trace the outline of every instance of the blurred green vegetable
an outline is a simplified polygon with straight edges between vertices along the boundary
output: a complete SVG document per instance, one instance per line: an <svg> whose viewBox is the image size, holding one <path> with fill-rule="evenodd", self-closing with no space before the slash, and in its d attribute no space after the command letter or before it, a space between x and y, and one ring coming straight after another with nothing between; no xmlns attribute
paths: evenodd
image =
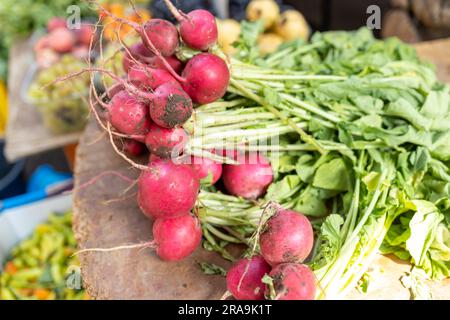
<svg viewBox="0 0 450 320"><path fill-rule="evenodd" d="M89 6L88 1L78 0L2 0L0 3L0 28L3 34L5 43L9 46L15 38L27 35L33 31L39 28L45 27L48 20L53 17L58 16L67 16L67 8L72 5L77 5L80 9L81 18L84 19L95 15L95 13Z"/></svg>
<svg viewBox="0 0 450 320"><path fill-rule="evenodd" d="M37 226L31 237L23 241L12 250L10 259L5 263L3 272L0 276L0 300L53 300L57 299L66 300L75 300L88 299L87 295L82 288L70 288L69 284L81 284L81 279L73 282L73 277L80 277L80 273L76 273L79 264L77 258L72 256L76 249L76 244L73 240L72 225L72 214L69 212L63 215L51 214L48 222Z"/></svg>

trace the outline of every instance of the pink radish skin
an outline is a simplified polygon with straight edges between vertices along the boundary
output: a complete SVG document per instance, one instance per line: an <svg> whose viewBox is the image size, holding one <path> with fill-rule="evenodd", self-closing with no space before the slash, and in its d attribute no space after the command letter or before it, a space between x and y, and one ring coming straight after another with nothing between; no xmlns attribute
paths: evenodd
<svg viewBox="0 0 450 320"><path fill-rule="evenodd" d="M222 97L226 92L230 78L230 72L225 62L216 55L208 53L203 53L195 56L188 62L182 74L186 81L182 84L184 89L189 95L195 103L204 104L213 102Z"/></svg>
<svg viewBox="0 0 450 320"><path fill-rule="evenodd" d="M173 83L168 82L158 87L154 92L154 99L151 100L150 107L150 116L155 123L161 127L170 129L182 125L191 117L193 110L192 100L190 98L183 90L179 84L172 82Z"/></svg>
<svg viewBox="0 0 450 320"><path fill-rule="evenodd" d="M262 196L266 191L268 187L273 181L273 174L271 166L268 160L263 155L259 154L251 153L244 159L244 163L237 165L224 165L222 177L226 189L230 194L248 199L256 199Z"/></svg>
<svg viewBox="0 0 450 320"><path fill-rule="evenodd" d="M164 159L171 158L173 154L174 156L178 156L185 146L188 140L188 136L185 130L179 127L171 129L163 128L153 123L150 127L149 133L147 135L145 139L145 143L148 149L152 154Z"/></svg>
<svg viewBox="0 0 450 320"><path fill-rule="evenodd" d="M263 276L269 273L271 269L270 267L261 256L254 256L250 259L244 258L240 260L228 271L226 279L228 291L232 294L235 299L240 300L263 300L266 288L266 286L262 281Z"/></svg>
<svg viewBox="0 0 450 320"><path fill-rule="evenodd" d="M264 227L259 240L261 253L264 258L270 265L274 266L281 263L301 263L307 258L311 251L313 246L314 238L313 230L310 221L303 215L295 211L280 209L269 219Z"/></svg>
<svg viewBox="0 0 450 320"><path fill-rule="evenodd" d="M177 58L174 56L170 56L168 57L164 57L167 62L176 73L179 74L182 72L184 66L182 61L181 61ZM145 60L151 67L159 69L163 69L167 71L168 71L161 58L160 58L156 56L149 58Z"/></svg>
<svg viewBox="0 0 450 320"><path fill-rule="evenodd" d="M51 32L59 28L63 28L67 29L67 24L65 19L61 17L54 17L49 20L47 24L47 28L48 32Z"/></svg>
<svg viewBox="0 0 450 320"><path fill-rule="evenodd" d="M194 169L197 173L200 179L202 184L210 185L214 185L220 178L222 174L222 164L208 158L193 157L191 157L191 162Z"/></svg>
<svg viewBox="0 0 450 320"><path fill-rule="evenodd" d="M189 212L179 217L164 219L157 219L153 225L153 234L156 245L156 253L163 261L179 261L191 255L200 244L202 236L201 226L198 218L192 215Z"/></svg>
<svg viewBox="0 0 450 320"><path fill-rule="evenodd" d="M122 90L114 95L110 102L109 115L109 119L113 127L121 133L129 135L146 135L149 131L151 126L151 122L148 109L148 106L126 91Z"/></svg>
<svg viewBox="0 0 450 320"><path fill-rule="evenodd" d="M127 54L123 56L122 60L122 64L124 71L128 73L131 68L134 64L134 63L133 59L132 61L128 54ZM135 58L136 60L136 57Z"/></svg>
<svg viewBox="0 0 450 320"><path fill-rule="evenodd" d="M168 8L179 22L180 24L180 32L182 40L190 47L197 50L204 51L208 50L217 43L218 35L218 30L215 18L209 11L200 9L191 11L187 15L178 10L172 3L170 0L164 0Z"/></svg>
<svg viewBox="0 0 450 320"><path fill-rule="evenodd" d="M128 80L134 85L142 90L153 90L162 85L166 83L178 83L166 70L158 69L151 68L143 65L133 65L128 72Z"/></svg>
<svg viewBox="0 0 450 320"><path fill-rule="evenodd" d="M160 19L152 19L144 24L143 28L148 38L158 51L164 56L169 56L173 55L178 47L179 43L179 36L178 32L176 28L173 24L168 21ZM142 34L142 42L147 43L146 37Z"/></svg>
<svg viewBox="0 0 450 320"><path fill-rule="evenodd" d="M301 264L291 263L284 263L273 268L269 275L273 280L276 296L275 300L314 300L316 291L316 283L314 273L306 266Z"/></svg>
<svg viewBox="0 0 450 320"><path fill-rule="evenodd" d="M192 11L187 16L187 17L180 22L180 33L183 40L188 46L196 50L205 51L211 48L217 43L218 35L218 30L215 18L210 12L201 9Z"/></svg>
<svg viewBox="0 0 450 320"><path fill-rule="evenodd" d="M176 164L172 161L154 158L149 164L149 171L142 171L138 181L138 203L143 213L150 218L161 218L165 219L177 217L187 214L194 207L197 197L200 185L198 176L191 166L183 164Z"/></svg>
<svg viewBox="0 0 450 320"><path fill-rule="evenodd" d="M139 62L143 62L148 58L153 56L151 52L140 42L133 44L128 50L124 56L122 60L122 64L125 71L125 72L129 72L130 68L136 64L135 60Z"/></svg>
<svg viewBox="0 0 450 320"><path fill-rule="evenodd" d="M132 155L133 156L140 156L144 154L146 150L147 150L145 145L142 143L138 141L130 139L126 139L124 142L124 151L128 154Z"/></svg>
<svg viewBox="0 0 450 320"><path fill-rule="evenodd" d="M48 44L50 48L59 53L66 53L71 51L74 47L76 40L74 34L70 30L63 28L58 28L50 32L48 36Z"/></svg>

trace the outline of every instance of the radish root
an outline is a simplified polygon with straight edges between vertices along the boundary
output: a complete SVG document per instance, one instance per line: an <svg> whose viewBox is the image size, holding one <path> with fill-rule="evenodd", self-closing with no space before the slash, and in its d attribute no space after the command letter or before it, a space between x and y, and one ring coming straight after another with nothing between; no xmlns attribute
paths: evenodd
<svg viewBox="0 0 450 320"><path fill-rule="evenodd" d="M154 249L158 246L156 244L153 240L148 242L143 242L145 243L126 245L118 246L110 248L89 248L80 250L74 253L72 256L90 252L111 252L123 250L136 249L145 249L149 248Z"/></svg>
<svg viewBox="0 0 450 320"><path fill-rule="evenodd" d="M129 183L132 183L136 181L124 175L119 172L115 171L106 171L92 178L88 181L77 188L77 190L81 190L95 184L97 182L102 178L109 175L115 176Z"/></svg>

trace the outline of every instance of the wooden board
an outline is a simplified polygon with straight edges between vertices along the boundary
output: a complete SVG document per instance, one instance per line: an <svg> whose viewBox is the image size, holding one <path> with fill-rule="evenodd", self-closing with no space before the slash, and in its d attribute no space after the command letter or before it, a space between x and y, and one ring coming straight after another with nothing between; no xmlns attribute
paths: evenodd
<svg viewBox="0 0 450 320"><path fill-rule="evenodd" d="M128 250L111 253L88 253L80 256L84 282L91 297L98 299L219 299L225 291L225 282L222 277L204 275L198 267L197 262L208 261L226 268L230 265L218 256L199 248L192 257L178 263L161 262L150 250ZM94 186L82 188L76 188L74 198L74 226L77 239L81 247L109 247L151 240L151 222L142 215L137 206L135 196L107 204L103 203L108 200L121 198L120 193L127 188L128 184L117 177L106 176ZM75 183L77 187L103 172L110 170L116 170L133 178L137 178L138 172L130 169L113 151L106 137L98 139L102 132L91 122L81 139L77 154L75 173ZM363 295L355 291L349 295L348 299L410 299L409 291L402 286L399 280L411 267L406 263L380 256L374 264L384 270L377 277L377 281L370 285L368 294ZM419 46L419 51L424 57L437 63L439 75L450 82L450 62L446 54L450 49L450 40L436 44L436 50L432 50L434 44L424 44ZM429 283L436 299L450 299L450 280L439 283Z"/></svg>
<svg viewBox="0 0 450 320"><path fill-rule="evenodd" d="M88 253L80 256L84 282L91 297L98 299L219 299L226 290L225 283L221 277L204 275L198 266L198 262L208 261L227 268L228 264L215 253L210 253L200 248L192 256L182 262L174 263L163 262L150 250L126 250L110 253ZM75 190L74 199L74 228L77 240L82 248L90 247L111 247L126 244L138 243L152 239L151 231L152 223L139 210L135 196L121 201L117 201L107 205L105 201L121 198L120 194L129 186L125 181L113 176L106 176L93 186ZM94 123L91 123L82 137L77 152L75 175L75 185L79 186L102 172L113 170L133 178L137 178L138 172L129 168L113 151L106 137L92 144L101 133ZM129 194L137 192L135 187Z"/></svg>
<svg viewBox="0 0 450 320"><path fill-rule="evenodd" d="M41 152L61 147L78 141L81 132L57 135L53 134L44 126L40 115L35 106L26 103L22 97L23 84L29 70L33 61L33 51L28 40L21 40L14 45L10 52L8 87L9 107L9 115L5 138L6 142L5 151L6 158L11 161Z"/></svg>
<svg viewBox="0 0 450 320"><path fill-rule="evenodd" d="M436 72L439 79L444 82L450 84L450 52L449 54L450 46L450 38L425 42L423 42L415 45L415 46L420 57L426 61L432 62L436 67Z"/></svg>

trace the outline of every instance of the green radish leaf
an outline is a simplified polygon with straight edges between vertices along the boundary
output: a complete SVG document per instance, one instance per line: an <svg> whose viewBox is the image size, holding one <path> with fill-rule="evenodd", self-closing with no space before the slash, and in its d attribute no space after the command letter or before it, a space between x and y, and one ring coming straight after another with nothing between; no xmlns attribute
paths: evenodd
<svg viewBox="0 0 450 320"><path fill-rule="evenodd" d="M342 191L348 191L350 184L350 179L347 166L342 158L336 158L327 163L320 166L317 170L312 185L317 188Z"/></svg>
<svg viewBox="0 0 450 320"><path fill-rule="evenodd" d="M297 174L303 182L307 183L311 183L314 176L314 174L316 170L314 157L313 156L309 154L305 154L299 158L295 168Z"/></svg>
<svg viewBox="0 0 450 320"><path fill-rule="evenodd" d="M436 235L437 228L444 217L440 214L435 206L430 202L422 200L412 200L411 204L416 212L412 218L409 225L411 232L411 236L406 242L406 248L410 253L415 264L419 266L422 264L426 254Z"/></svg>
<svg viewBox="0 0 450 320"><path fill-rule="evenodd" d="M379 184L380 178L381 178L381 174L378 172L370 172L365 176L363 177L362 181L366 186L368 190L372 192L376 190L376 189Z"/></svg>
<svg viewBox="0 0 450 320"><path fill-rule="evenodd" d="M279 202L287 199L292 196L295 191L299 186L301 182L299 177L296 175L287 175L281 180L277 182L271 184L267 190L266 199Z"/></svg>
<svg viewBox="0 0 450 320"><path fill-rule="evenodd" d="M262 279L261 281L265 284L266 284L269 290L268 289L268 294L266 297L267 300L275 300L276 298L276 291L274 287L274 280L269 275L265 274Z"/></svg>
<svg viewBox="0 0 450 320"><path fill-rule="evenodd" d="M297 202L294 208L297 211L308 216L318 216L316 217L327 215L328 211L325 200L322 200L319 196L319 190L312 187L307 187L301 194L298 198Z"/></svg>
<svg viewBox="0 0 450 320"><path fill-rule="evenodd" d="M207 177L204 178L200 181L202 185L207 186L213 185L212 184L214 177L212 173L210 172L209 171Z"/></svg>
<svg viewBox="0 0 450 320"><path fill-rule="evenodd" d="M317 269L327 264L333 260L336 256L340 248L342 243L341 234L341 228L344 223L344 219L340 215L336 214L330 214L325 220L320 229L320 249L318 254L314 260L314 269Z"/></svg>
<svg viewBox="0 0 450 320"><path fill-rule="evenodd" d="M199 264L204 274L211 275L215 275L226 276L227 273L225 269L212 263L204 262L200 262Z"/></svg>

